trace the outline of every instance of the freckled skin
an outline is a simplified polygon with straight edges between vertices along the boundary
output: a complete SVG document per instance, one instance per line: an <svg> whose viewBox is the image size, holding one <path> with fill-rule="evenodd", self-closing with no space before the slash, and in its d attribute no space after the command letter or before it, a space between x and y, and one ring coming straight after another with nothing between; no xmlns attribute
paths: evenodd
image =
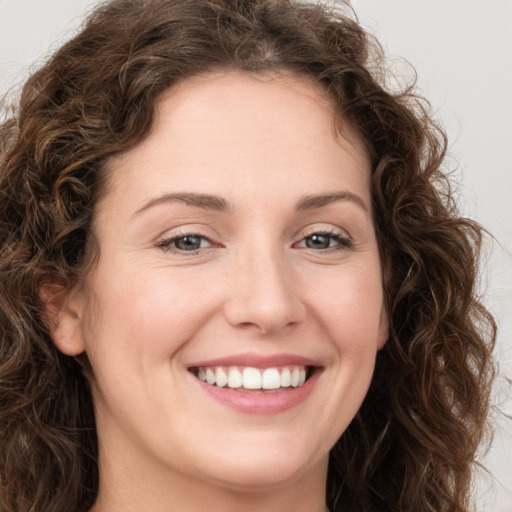
<svg viewBox="0 0 512 512"><path fill-rule="evenodd" d="M162 98L150 136L127 153L108 161L109 191L98 205L95 220L102 255L88 280L91 301L76 293L60 320L67 342L59 348L68 353L87 352L94 374L92 384L100 443L100 494L94 511L259 510L323 511L328 452L358 411L373 374L375 355L387 338L380 263L371 212L368 160L356 135L336 141L330 111L313 84L292 76L272 79L234 72L186 81ZM264 355L290 353L317 360L324 370L306 401L280 414L252 416L227 408L206 395L187 368L191 363L250 352ZM207 209L174 200L143 207L163 194L184 192L220 196L230 205L226 211ZM327 193L344 190L358 197L364 206L343 198L320 207L296 211L297 203L306 195ZM192 234L200 238L183 240Z"/></svg>

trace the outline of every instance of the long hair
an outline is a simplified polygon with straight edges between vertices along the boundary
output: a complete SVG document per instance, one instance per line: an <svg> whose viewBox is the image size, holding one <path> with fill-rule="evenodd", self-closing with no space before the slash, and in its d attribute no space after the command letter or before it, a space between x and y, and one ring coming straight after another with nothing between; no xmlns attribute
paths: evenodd
<svg viewBox="0 0 512 512"><path fill-rule="evenodd" d="M427 102L417 95L412 85L399 92L387 87L385 63L379 44L359 26L350 8L342 2L337 7L286 0L114 0L98 6L76 36L64 45L24 86L17 111L0 128L0 511L5 512L84 512L94 504L98 489L97 439L92 399L86 375L87 357L66 357L51 342L39 292L44 283L58 282L69 290L81 284L99 252L92 228L95 205L105 189L104 161L143 140L153 123L155 104L164 92L188 78L215 71L290 72L318 83L331 103L337 126L347 122L356 129L368 149L372 168L372 201L385 281L385 301L391 324L389 340L379 353L371 388L356 417L331 451L326 494L332 512L467 512L469 505L469 489L476 450L485 431L494 366L491 354L495 337L495 321L477 298L478 261L483 233L481 226L459 215L443 165L447 137L432 118Z"/></svg>

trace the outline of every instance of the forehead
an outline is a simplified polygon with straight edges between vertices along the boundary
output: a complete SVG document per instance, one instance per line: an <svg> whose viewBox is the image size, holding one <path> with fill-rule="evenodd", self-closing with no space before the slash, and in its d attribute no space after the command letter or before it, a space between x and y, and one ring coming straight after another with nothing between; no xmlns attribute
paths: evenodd
<svg viewBox="0 0 512 512"><path fill-rule="evenodd" d="M325 87L305 76L285 71L251 73L239 70L199 75L183 81L163 95L157 105L152 134L174 117L176 127L180 122L185 128L187 120L199 127L209 122L219 123L224 119L226 123L231 123L235 117L240 124L245 117L245 128L249 128L253 121L274 125L277 120L281 128L280 135L299 133L303 137L310 136L313 141L321 137L335 140L342 145L348 141L355 151L354 156L367 158L365 146L354 128L348 120L335 115L334 101L329 95ZM252 135L250 131L240 132L240 136ZM297 125L298 120L304 121L304 125ZM272 131L268 137L276 134Z"/></svg>
<svg viewBox="0 0 512 512"><path fill-rule="evenodd" d="M300 186L313 189L321 173L326 182L339 180L339 172L356 167L359 181L362 177L368 188L369 168L367 155L363 144L348 123L344 123L341 135L335 129L334 110L321 87L311 80L293 74L251 74L239 71L197 76L182 82L162 96L157 105L154 122L149 134L141 143L108 161L110 180L115 189L133 187L151 194L170 180L185 188L203 188L202 192L222 194L224 185L238 183L246 187L251 180L266 180L278 187L293 187L290 177L294 176L294 183L301 175ZM350 182L356 175L346 171L345 176Z"/></svg>

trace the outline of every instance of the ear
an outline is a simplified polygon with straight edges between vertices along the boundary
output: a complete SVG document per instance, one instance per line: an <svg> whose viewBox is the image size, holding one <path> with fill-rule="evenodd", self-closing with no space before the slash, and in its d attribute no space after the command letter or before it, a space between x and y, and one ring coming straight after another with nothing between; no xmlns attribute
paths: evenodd
<svg viewBox="0 0 512 512"><path fill-rule="evenodd" d="M377 346L378 350L382 349L386 342L389 337L389 318L386 309L385 305L383 303L379 325L378 333Z"/></svg>
<svg viewBox="0 0 512 512"><path fill-rule="evenodd" d="M56 347L63 353L71 356L75 356L81 353L85 350L82 331L82 323L84 302L80 292L76 291L70 291L62 284L54 282L44 281L39 288L40 296L43 306L43 320L47 327L51 337Z"/></svg>

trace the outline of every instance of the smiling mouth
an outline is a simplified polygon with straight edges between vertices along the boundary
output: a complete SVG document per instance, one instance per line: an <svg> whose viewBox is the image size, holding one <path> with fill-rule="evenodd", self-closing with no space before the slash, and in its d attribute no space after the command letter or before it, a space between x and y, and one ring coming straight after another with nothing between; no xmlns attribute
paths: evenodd
<svg viewBox="0 0 512 512"><path fill-rule="evenodd" d="M214 387L221 388L226 388L245 393L277 393L301 387L320 367L301 365L286 365L286 366L263 368L259 368L248 366L211 366L205 367L201 366L188 368L190 372L201 381Z"/></svg>

